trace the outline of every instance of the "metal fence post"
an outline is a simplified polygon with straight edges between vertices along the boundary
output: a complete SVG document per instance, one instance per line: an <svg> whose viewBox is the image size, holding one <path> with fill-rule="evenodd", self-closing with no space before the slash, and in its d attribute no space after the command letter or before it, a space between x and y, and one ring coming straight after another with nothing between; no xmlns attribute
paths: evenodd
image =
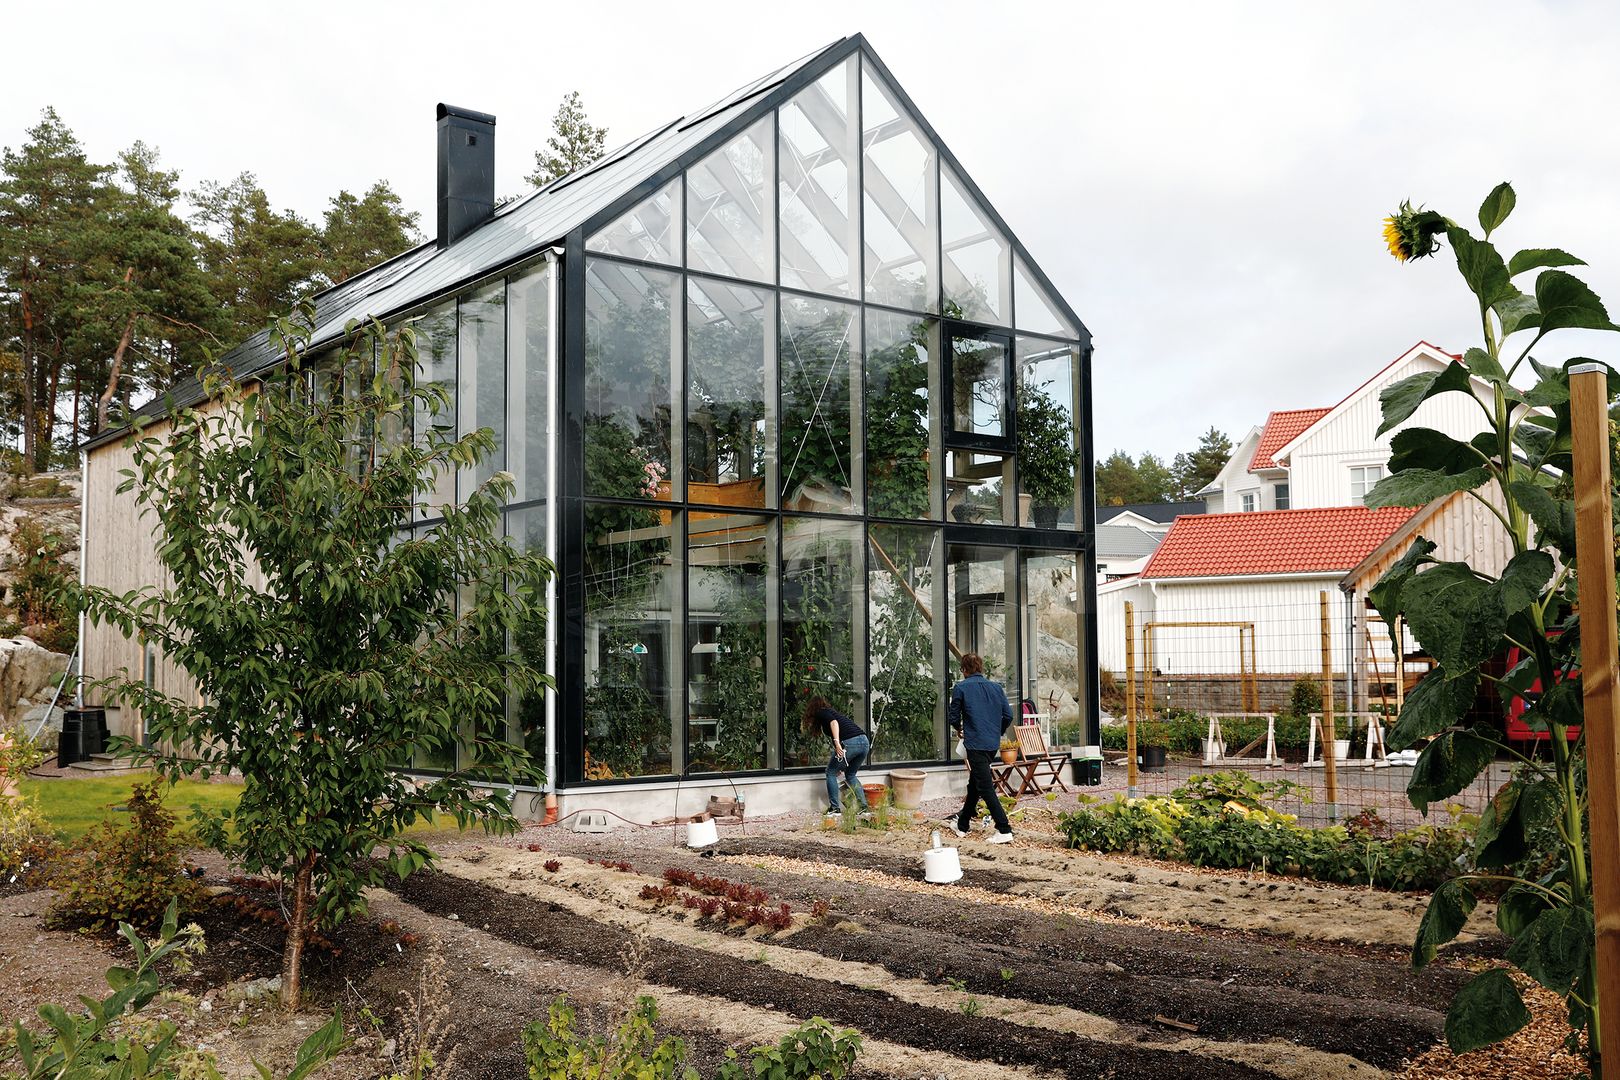
<svg viewBox="0 0 1620 1080"><path fill-rule="evenodd" d="M1582 684L1589 793L1591 868L1596 940L1596 962L1599 1047L1612 1055L1620 1045L1620 803L1620 750L1615 729L1620 721L1620 699L1615 695L1620 669L1617 653L1615 551L1607 380L1608 368L1602 364L1580 364L1570 368L1572 443L1574 471L1579 608L1581 616Z"/></svg>

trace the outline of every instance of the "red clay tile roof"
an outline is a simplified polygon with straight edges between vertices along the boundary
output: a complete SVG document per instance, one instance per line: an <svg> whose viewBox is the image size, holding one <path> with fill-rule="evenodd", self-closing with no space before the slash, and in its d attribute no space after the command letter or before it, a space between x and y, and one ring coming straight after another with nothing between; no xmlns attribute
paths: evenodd
<svg viewBox="0 0 1620 1080"><path fill-rule="evenodd" d="M1279 467L1271 456L1332 410L1329 408L1274 411L1269 414L1249 466L1249 471Z"/></svg>
<svg viewBox="0 0 1620 1080"><path fill-rule="evenodd" d="M1389 508L1374 510L1353 506L1341 507L1185 516L1178 518L1140 575L1145 578L1216 577L1224 576L1347 571L1355 567L1418 511L1414 508Z"/></svg>

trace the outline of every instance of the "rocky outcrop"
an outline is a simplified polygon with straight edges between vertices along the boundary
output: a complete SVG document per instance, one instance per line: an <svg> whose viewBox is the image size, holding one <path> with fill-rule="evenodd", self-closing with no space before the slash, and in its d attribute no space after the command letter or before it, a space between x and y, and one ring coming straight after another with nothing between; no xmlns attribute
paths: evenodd
<svg viewBox="0 0 1620 1080"><path fill-rule="evenodd" d="M0 716L7 725L23 722L25 713L33 712L35 721L42 716L45 705L49 702L56 677L68 668L69 656L46 650L31 639L20 637L0 640Z"/></svg>

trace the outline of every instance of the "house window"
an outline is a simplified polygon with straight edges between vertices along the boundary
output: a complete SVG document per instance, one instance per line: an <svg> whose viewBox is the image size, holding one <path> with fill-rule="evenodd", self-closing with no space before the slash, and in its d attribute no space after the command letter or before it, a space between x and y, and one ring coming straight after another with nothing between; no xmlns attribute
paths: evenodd
<svg viewBox="0 0 1620 1080"><path fill-rule="evenodd" d="M1290 493L1289 484L1285 483L1281 483L1274 486L1274 505L1275 509L1282 510L1290 508Z"/></svg>
<svg viewBox="0 0 1620 1080"><path fill-rule="evenodd" d="M1258 494L1253 492L1241 494L1240 499L1242 513L1253 512L1257 509Z"/></svg>
<svg viewBox="0 0 1620 1080"><path fill-rule="evenodd" d="M1362 505L1366 495L1385 475L1384 465L1353 466L1350 469L1351 487L1350 492L1352 505Z"/></svg>

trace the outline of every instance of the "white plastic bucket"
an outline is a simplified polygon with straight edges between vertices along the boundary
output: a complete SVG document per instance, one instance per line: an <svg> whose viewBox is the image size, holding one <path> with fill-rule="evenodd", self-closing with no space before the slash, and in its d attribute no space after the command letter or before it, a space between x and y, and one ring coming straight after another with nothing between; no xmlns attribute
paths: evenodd
<svg viewBox="0 0 1620 1080"><path fill-rule="evenodd" d="M941 846L939 832L933 834L933 847L924 851L925 879L928 883L944 884L961 880L962 872L957 848Z"/></svg>
<svg viewBox="0 0 1620 1080"><path fill-rule="evenodd" d="M686 837L687 847L694 849L705 848L718 843L718 831L716 821L710 817L688 823Z"/></svg>

